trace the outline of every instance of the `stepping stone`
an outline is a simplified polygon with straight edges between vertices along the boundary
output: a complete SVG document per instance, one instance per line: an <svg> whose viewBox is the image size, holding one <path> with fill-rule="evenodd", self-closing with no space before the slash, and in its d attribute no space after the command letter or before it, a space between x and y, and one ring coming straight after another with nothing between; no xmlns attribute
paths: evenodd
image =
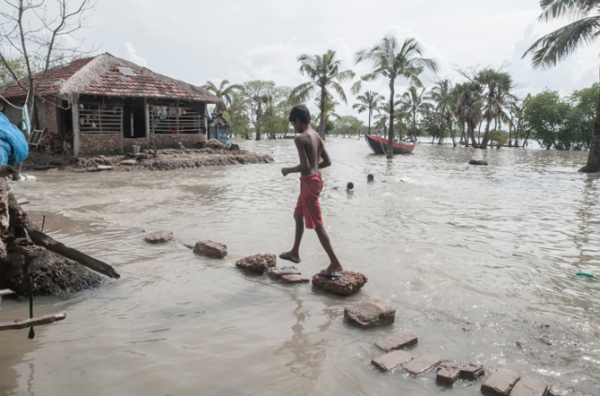
<svg viewBox="0 0 600 396"><path fill-rule="evenodd" d="M473 381L478 380L479 377L485 374L485 371L482 365L478 364L471 363L467 363L460 366L460 378L466 380L471 380Z"/></svg>
<svg viewBox="0 0 600 396"><path fill-rule="evenodd" d="M449 370L445 368L441 368L437 373L436 379L437 383L445 385L452 385L459 379L460 375L460 370L456 368L453 370Z"/></svg>
<svg viewBox="0 0 600 396"><path fill-rule="evenodd" d="M195 245L193 250L195 254L199 254L214 258L224 258L227 254L227 246L221 243L209 240L204 241L198 241Z"/></svg>
<svg viewBox="0 0 600 396"><path fill-rule="evenodd" d="M506 369L498 369L487 379L481 387L481 393L486 396L507 396L517 381L519 380L520 376L517 372Z"/></svg>
<svg viewBox="0 0 600 396"><path fill-rule="evenodd" d="M344 315L345 320L356 324L362 327L372 327L381 325L394 323L396 309L390 304L381 300L370 300L359 303L351 307L345 308Z"/></svg>
<svg viewBox="0 0 600 396"><path fill-rule="evenodd" d="M323 289L324 291L340 295L350 295L359 291L368 280L366 276L360 273L349 271L340 271L341 277L333 279L329 279L318 274L315 274L312 279L313 286Z"/></svg>
<svg viewBox="0 0 600 396"><path fill-rule="evenodd" d="M482 160L470 160L469 163L471 165L488 165L488 163L486 161Z"/></svg>
<svg viewBox="0 0 600 396"><path fill-rule="evenodd" d="M236 261L235 265L239 268L250 271L254 272L258 272L263 274L268 271L268 269L276 266L277 260L275 254L257 254L252 256L246 257Z"/></svg>
<svg viewBox="0 0 600 396"><path fill-rule="evenodd" d="M418 338L412 334L406 333L399 333L386 337L385 339L375 342L375 345L381 349L387 352L391 350L398 349L408 346L416 344L418 342Z"/></svg>
<svg viewBox="0 0 600 396"><path fill-rule="evenodd" d="M301 273L297 268L293 266L288 266L290 267L283 267L280 269L275 268L271 268L269 269L267 274L272 278L276 280L280 280L282 276L287 275L300 275Z"/></svg>
<svg viewBox="0 0 600 396"><path fill-rule="evenodd" d="M512 389L510 393L511 396L545 396L548 389L548 387L546 383L538 379L531 377L522 377L516 384Z"/></svg>
<svg viewBox="0 0 600 396"><path fill-rule="evenodd" d="M305 283L310 282L310 279L297 274L293 274L291 275L285 275L281 276L281 281L284 283Z"/></svg>
<svg viewBox="0 0 600 396"><path fill-rule="evenodd" d="M384 355L372 360L372 363L378 367L382 370L386 371L390 370L399 365L401 365L411 360L412 358L411 354L407 352L402 350L398 350Z"/></svg>
<svg viewBox="0 0 600 396"><path fill-rule="evenodd" d="M435 355L429 354L424 354L408 363L403 368L410 373L414 375L418 375L423 373L429 370L434 366L441 362L441 358Z"/></svg>
<svg viewBox="0 0 600 396"><path fill-rule="evenodd" d="M157 244L160 243L165 243L170 241L173 240L173 232L168 230L164 230L162 231L156 231L148 233L145 237L145 241L149 243Z"/></svg>

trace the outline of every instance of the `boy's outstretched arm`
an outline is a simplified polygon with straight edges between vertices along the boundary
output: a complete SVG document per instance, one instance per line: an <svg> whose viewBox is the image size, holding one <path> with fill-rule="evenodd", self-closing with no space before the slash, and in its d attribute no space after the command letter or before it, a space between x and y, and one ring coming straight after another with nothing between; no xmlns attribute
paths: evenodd
<svg viewBox="0 0 600 396"><path fill-rule="evenodd" d="M288 168L282 168L282 173L284 177L290 173L305 172L310 169L310 165L306 151L304 145L300 139L295 139L296 148L297 148L300 161L300 164L294 167Z"/></svg>

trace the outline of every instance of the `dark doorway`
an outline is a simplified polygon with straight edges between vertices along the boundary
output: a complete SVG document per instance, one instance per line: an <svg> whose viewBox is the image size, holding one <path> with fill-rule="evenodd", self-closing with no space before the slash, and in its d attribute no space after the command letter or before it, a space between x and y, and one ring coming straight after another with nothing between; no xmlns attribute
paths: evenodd
<svg viewBox="0 0 600 396"><path fill-rule="evenodd" d="M145 115L144 102L143 98L129 98L124 100L123 119L123 138L142 138L146 136L146 119Z"/></svg>

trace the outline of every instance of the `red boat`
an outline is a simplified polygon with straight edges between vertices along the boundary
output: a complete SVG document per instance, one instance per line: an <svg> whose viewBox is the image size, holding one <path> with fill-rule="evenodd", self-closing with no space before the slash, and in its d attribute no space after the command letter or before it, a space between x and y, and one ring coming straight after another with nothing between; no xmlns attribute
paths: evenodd
<svg viewBox="0 0 600 396"><path fill-rule="evenodd" d="M370 135L365 135L365 139L370 148L372 149L375 154L385 154L387 149L388 144L388 140L378 136ZM411 153L415 147L416 143L413 141L403 141L399 142L392 142L393 150L393 154L404 154Z"/></svg>

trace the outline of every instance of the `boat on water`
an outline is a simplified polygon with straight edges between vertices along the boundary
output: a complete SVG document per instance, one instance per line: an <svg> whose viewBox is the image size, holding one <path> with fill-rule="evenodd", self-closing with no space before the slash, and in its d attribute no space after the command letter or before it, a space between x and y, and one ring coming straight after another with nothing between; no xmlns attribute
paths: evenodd
<svg viewBox="0 0 600 396"><path fill-rule="evenodd" d="M377 136L365 134L365 139L370 148L372 149L375 154L385 154L387 149L388 144L388 140ZM402 141L398 142L392 142L393 154L404 154L411 153L414 149L417 144L413 141Z"/></svg>

